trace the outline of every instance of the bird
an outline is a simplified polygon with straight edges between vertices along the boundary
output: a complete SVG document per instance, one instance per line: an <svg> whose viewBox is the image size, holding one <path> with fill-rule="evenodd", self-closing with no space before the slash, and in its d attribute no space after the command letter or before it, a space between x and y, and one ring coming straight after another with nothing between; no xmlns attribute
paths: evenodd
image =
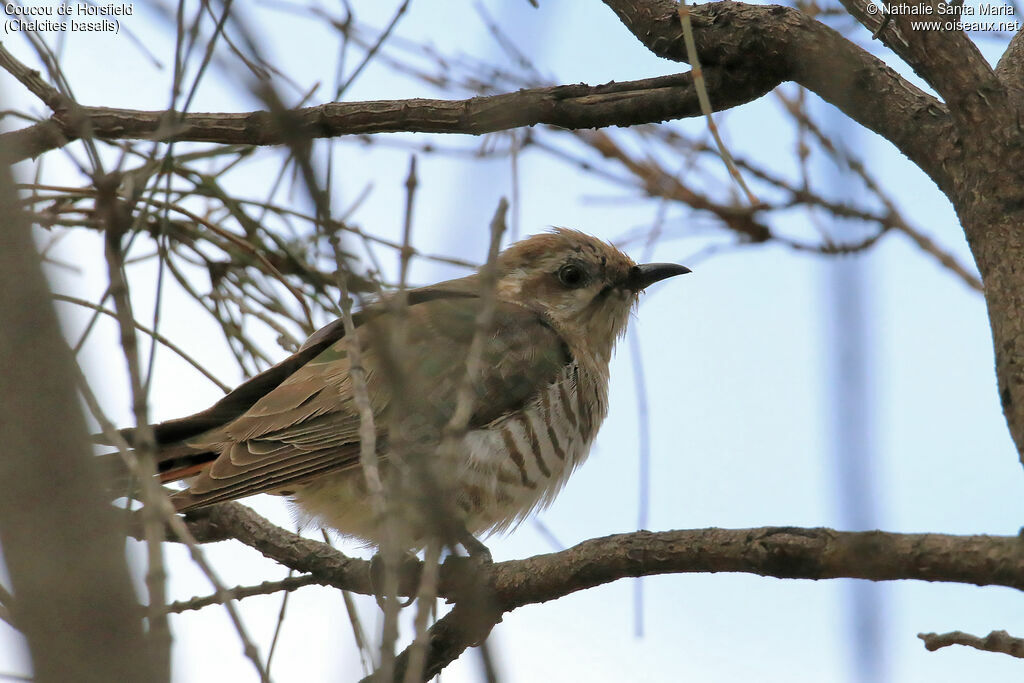
<svg viewBox="0 0 1024 683"><path fill-rule="evenodd" d="M637 264L617 247L575 229L555 228L510 245L494 261L493 315L490 327L481 331L480 372L470 380L470 419L454 445L441 455L446 425L450 424L481 309L487 304L480 273L407 291L405 308L395 307L388 296L366 306L354 316L355 334L349 337L341 318L314 333L295 354L245 382L205 411L153 425L160 482L186 481L189 486L170 495L179 513L260 493L288 495L302 523L320 525L365 544L380 547L384 534L380 515L375 513L360 458L360 413L356 402L351 350L357 342L372 416L381 479L390 497L417 498L396 512L397 543L405 549L421 548L436 531L426 504L443 507L469 539L510 529L554 499L575 469L586 459L608 410L609 362L642 293L650 284L691 271L674 263ZM431 463L431 467L409 466L409 461ZM136 431L122 430L130 442Z"/></svg>

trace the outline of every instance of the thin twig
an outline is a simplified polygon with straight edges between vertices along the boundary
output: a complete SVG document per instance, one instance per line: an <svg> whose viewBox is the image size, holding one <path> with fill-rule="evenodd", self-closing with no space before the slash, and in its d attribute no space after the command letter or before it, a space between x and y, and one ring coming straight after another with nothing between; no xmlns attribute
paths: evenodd
<svg viewBox="0 0 1024 683"><path fill-rule="evenodd" d="M290 591L285 591L282 596L281 605L279 609L273 635L268 650L265 666L268 672L272 670L272 662L283 626L290 595ZM293 570L289 570L288 579L293 577Z"/></svg>
<svg viewBox="0 0 1024 683"><path fill-rule="evenodd" d="M166 613L181 613L187 611L203 609L208 606L224 604L227 600L239 600L250 597L262 595L268 595L281 591L290 592L302 587L312 585L324 585L323 580L313 575L304 575L300 576L291 576L281 580L273 581L267 581L255 586L239 586L225 590L223 594L216 594L195 597L189 600L169 603L166 607Z"/></svg>
<svg viewBox="0 0 1024 683"><path fill-rule="evenodd" d="M629 346L635 385L635 392L638 427L638 491L637 530L645 530L649 522L650 498L650 418L648 404L648 397L644 367L640 344L639 334L634 326L629 329ZM634 582L634 635L640 639L644 634L644 592L643 577L637 577Z"/></svg>
<svg viewBox="0 0 1024 683"><path fill-rule="evenodd" d="M157 472L155 463L156 441L148 416L148 399L140 365L135 323L128 286L123 271L123 257L121 239L128 226L126 222L129 209L116 198L116 178L109 176L97 180L97 205L106 225L105 254L108 266L109 291L115 305L115 318L119 324L121 345L128 369L136 428L135 449L136 461L142 477L153 478ZM144 488L142 516L146 536L147 558L146 586L149 595L148 612L150 649L161 677L169 680L171 636L165 608L167 576L162 554L163 522L156 503L163 493Z"/></svg>
<svg viewBox="0 0 1024 683"><path fill-rule="evenodd" d="M379 36L377 40L366 53L363 59L348 77L344 83L337 88L334 94L334 101L340 100L343 95L368 64L377 54L384 43L391 34L406 11L410 0L404 0L395 13L387 26Z"/></svg>
<svg viewBox="0 0 1024 683"><path fill-rule="evenodd" d="M344 259L337 232L329 231L329 241L335 253L338 286L340 291L341 316L347 341L346 347L349 363L349 376L352 382L354 403L359 417L360 463L366 483L373 516L383 533L384 546L390 547L394 543L392 525L389 521L387 504L376 447L377 437L374 412L369 396L366 374L359 337L352 316L353 301L348 288L347 279L351 269ZM387 604L391 603L397 605L397 596L384 595ZM381 668L383 671L388 659L382 646ZM390 570L385 560L385 574Z"/></svg>
<svg viewBox="0 0 1024 683"><path fill-rule="evenodd" d="M341 592L343 600L352 630L355 643L359 653L364 675L368 675L372 672L374 667L372 657L362 625L355 602L350 591L342 590Z"/></svg>
<svg viewBox="0 0 1024 683"><path fill-rule="evenodd" d="M404 676L404 683L418 683L422 678L422 673L426 658L428 643L428 623L434 608L439 576L439 565L441 546L439 539L434 538L428 542L424 555L424 562L417 599L417 611L414 621L414 640L410 648L409 663Z"/></svg>
<svg viewBox="0 0 1024 683"><path fill-rule="evenodd" d="M341 593L354 638L355 644L359 653L364 675L369 675L373 670L373 659L357 608L350 591L342 589ZM334 548L326 529L321 528L321 533L325 544Z"/></svg>
<svg viewBox="0 0 1024 683"><path fill-rule="evenodd" d="M57 110L66 106L67 98L54 87L41 78L39 71L30 68L18 60L0 43L0 67L8 72L52 110Z"/></svg>
<svg viewBox="0 0 1024 683"><path fill-rule="evenodd" d="M312 326L312 315L305 298L264 255L245 239L223 229L195 213L177 204L171 204L153 199L149 202L156 206L166 207L189 218L239 247L251 255L256 259L288 289L299 303L308 322Z"/></svg>
<svg viewBox="0 0 1024 683"><path fill-rule="evenodd" d="M218 379L198 362L170 340L148 328L134 319L132 322L135 328L154 339L176 354L192 366L205 377L226 393L230 391L231 387ZM74 304L90 309L98 313L116 318L116 313L95 303L66 294L53 293L52 297L56 300Z"/></svg>
<svg viewBox="0 0 1024 683"><path fill-rule="evenodd" d="M941 248L930 238L911 226L902 216L894 202L883 189L869 174L863 162L845 150L840 150L833 141L807 114L800 106L799 101L792 100L780 91L776 91L776 96L798 123L801 129L812 135L824 151L837 163L844 165L861 178L868 190L872 192L884 206L888 212L888 216L880 222L905 234L921 249L935 258L942 265L958 276L970 287L976 291L983 292L983 285L979 278L971 273L950 254Z"/></svg>
<svg viewBox="0 0 1024 683"><path fill-rule="evenodd" d="M270 683L270 679L260 658L258 649L248 634L235 605L227 594L228 590L206 559L196 540L183 520L177 513L155 476L148 476L143 471L131 447L105 415L80 368L75 364L78 373L77 379L78 388L87 407L100 426L105 439L116 448L129 472L142 487L145 499L154 507L175 538L187 547L191 557L215 589L215 594L219 596L243 645L244 653L258 671L262 683Z"/></svg>
<svg viewBox="0 0 1024 683"><path fill-rule="evenodd" d="M502 238L506 228L506 216L509 205L508 200L502 196L490 225L490 243L486 262L480 270L480 291L481 307L475 322L476 327L467 354L464 373L458 385L455 409L444 431L447 448L452 448L464 436L475 405L475 382L483 370L482 366L484 347L492 324L496 306L497 260Z"/></svg>
<svg viewBox="0 0 1024 683"><path fill-rule="evenodd" d="M1004 630L991 631L986 637L980 637L960 631L955 631L941 634L933 633L921 633L917 636L923 641L927 650L934 651L944 647L957 644L971 647L980 650L1007 654L1016 658L1024 658L1024 639L1011 636Z"/></svg>
<svg viewBox="0 0 1024 683"><path fill-rule="evenodd" d="M483 357L485 346L489 338L497 303L497 260L503 235L506 230L506 218L509 206L508 200L502 196L490 225L490 242L486 261L480 270L480 306L461 378L457 385L455 410L444 428L437 461L443 463L457 457L476 403L475 382L483 371ZM419 602L414 641L402 655L405 683L414 683L434 675L432 657L428 657L427 645L431 637L430 630L426 630L427 615L437 591L437 562L440 550L437 539L433 539L427 548L418 597ZM468 619L473 622L479 620L487 622L491 613L493 600L490 588L481 576L473 576L469 599L456 604L461 607L468 603ZM449 499L445 491L438 486L440 479L431 467L423 466L421 484L435 491L437 509L445 526L456 524L460 532L470 533L464 527L464 523L445 501ZM489 660L489 654L481 643L485 662Z"/></svg>
<svg viewBox="0 0 1024 683"><path fill-rule="evenodd" d="M391 376L392 394L397 397L410 369L406 366L408 337L408 302L407 295L408 273L412 255L411 240L415 198L418 185L417 160L414 154L410 159L408 174L405 181L406 198L402 237L402 248L399 253L399 278L397 291L391 299L392 331L382 352L387 355L384 360L392 367ZM380 666L377 673L382 680L391 681L395 676L395 646L399 636L398 617L399 604L398 595L400 553L403 549L397 546L396 510L398 503L415 492L399 487L383 521L386 533L380 550L384 569L382 593L384 615L380 651ZM403 430L398 430L389 446L389 458L394 462L396 471L405 470L405 457L409 445L403 437ZM405 417L408 403L396 401L391 424L400 423ZM397 482L403 482L402 477L396 477ZM422 459L417 459L417 463L422 464Z"/></svg>
<svg viewBox="0 0 1024 683"><path fill-rule="evenodd" d="M724 143L712 116L713 110L709 99L701 65L697 53L689 7L686 0L680 0L677 11L681 22L687 55L694 81L695 90L709 129L718 147L720 155L726 165L730 175L744 193L748 201L753 207L760 202L751 191L743 179Z"/></svg>

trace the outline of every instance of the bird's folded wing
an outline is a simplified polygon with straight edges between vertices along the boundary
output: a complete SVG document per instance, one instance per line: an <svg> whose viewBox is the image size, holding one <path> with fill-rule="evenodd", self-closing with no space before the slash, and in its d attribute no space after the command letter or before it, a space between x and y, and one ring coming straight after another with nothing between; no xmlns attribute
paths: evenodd
<svg viewBox="0 0 1024 683"><path fill-rule="evenodd" d="M175 495L180 510L268 491L279 491L325 473L358 466L360 422L354 400L347 338L337 340L253 404L246 412L222 426L188 440L189 447L220 454L193 482L189 490ZM409 307L406 315L404 344L395 339L395 320L391 313L376 315L357 330L380 450L386 445L390 418L399 413L415 414L424 440L431 443L454 413L458 386L466 372L466 361L482 303L478 298L440 298ZM571 358L564 341L538 314L516 304L498 303L493 327L485 333L482 358L484 371L473 380L475 399L470 428L483 426L505 414L520 409L555 379Z"/></svg>
<svg viewBox="0 0 1024 683"><path fill-rule="evenodd" d="M245 381L210 407L195 414L152 425L158 444L172 444L195 437L225 424L243 414L260 398L273 390L300 368L344 336L343 322L339 319L323 327L308 338L299 351L271 367ZM412 306L438 299L453 298L476 298L480 285L466 284L467 277L412 290L408 294L408 304ZM357 326L388 310L384 304L376 303L353 315ZM135 428L120 429L121 436L130 444L134 444ZM93 434L95 444L116 445L103 434Z"/></svg>

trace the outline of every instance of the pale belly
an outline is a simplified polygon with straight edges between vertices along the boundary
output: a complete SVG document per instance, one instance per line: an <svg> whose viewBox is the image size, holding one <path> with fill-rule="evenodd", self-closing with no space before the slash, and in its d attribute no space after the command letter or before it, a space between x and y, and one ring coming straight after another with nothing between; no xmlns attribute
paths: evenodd
<svg viewBox="0 0 1024 683"><path fill-rule="evenodd" d="M410 549L419 548L431 533L429 519L436 516L426 506L438 506L457 516L474 537L511 529L534 511L550 504L575 468L585 460L606 410L603 394L585 405L579 401L575 374L553 384L521 412L505 416L485 427L468 432L454 455L431 469L437 485L417 488L417 481L405 491L396 491L393 483L385 487L396 515L399 546ZM354 468L317 478L292 495L301 523L332 528L342 534L378 545L382 534L370 501L362 468ZM382 473L387 481L391 478L385 458Z"/></svg>

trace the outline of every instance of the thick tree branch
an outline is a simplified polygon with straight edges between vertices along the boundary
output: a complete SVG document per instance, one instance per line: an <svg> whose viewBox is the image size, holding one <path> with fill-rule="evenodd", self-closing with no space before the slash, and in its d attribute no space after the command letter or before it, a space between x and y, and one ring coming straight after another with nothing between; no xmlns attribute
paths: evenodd
<svg viewBox="0 0 1024 683"><path fill-rule="evenodd" d="M428 629L428 649L421 679L425 682L435 677L450 663L459 657L467 648L482 643L489 635L493 627L501 621L502 610L498 609L480 609L476 606L460 603ZM411 647L407 649L396 658L395 681L403 680L409 661ZM363 679L362 683L384 683L376 674Z"/></svg>
<svg viewBox="0 0 1024 683"><path fill-rule="evenodd" d="M679 75L592 87L584 85L557 86L457 101L423 99L325 104L290 112L287 131L270 112L181 114L92 107L77 107L72 120L58 110L52 120L0 136L0 148L8 159L21 160L74 140L87 120L90 135L102 139L151 139L261 145L281 144L294 135L313 138L387 132L419 132L480 134L541 123L573 129L648 123L700 114L690 74ZM950 186L944 164L954 152L951 120L943 104L905 81L885 64L824 25L795 10L777 6L763 7L722 1L693 8L691 14L711 101L717 111L756 99L780 83L792 80L817 93L866 127L889 139L946 190ZM676 5L672 0L604 0L636 36L657 55L686 62Z"/></svg>
<svg viewBox="0 0 1024 683"><path fill-rule="evenodd" d="M1007 48L997 64L996 75L1007 89L1013 104L1019 109L1024 109L1024 28L1011 39Z"/></svg>
<svg viewBox="0 0 1024 683"><path fill-rule="evenodd" d="M734 572L795 579L859 578L878 581L909 579L982 585L999 585L1024 590L1024 541L1020 537L868 532L841 532L823 528L767 527L748 529L707 529L621 534L588 540L564 551L494 564L486 573L489 606L481 610L479 599L454 610L430 630L426 674L433 675L469 647L485 638L504 613L526 605L549 601L623 578L657 574ZM370 595L369 562L348 557L326 544L301 537L273 525L238 503L228 503L201 510L189 516L189 527L198 540L209 542L235 538L290 568L316 576L323 584ZM437 594L455 601L465 594L467 561L458 558L443 565ZM399 595L415 595L419 566L415 562L404 567Z"/></svg>
<svg viewBox="0 0 1024 683"><path fill-rule="evenodd" d="M899 14L884 20L879 13L871 14L864 9L871 0L841 0L843 7L873 34L882 28L879 38L913 68L915 72L933 87L947 104L954 119L963 133L970 134L976 126L987 120L992 110L1003 101L1005 92L993 70L977 47L963 30L914 30L913 23L919 20L936 20L942 22L958 20L958 16L950 13L953 7L941 0L914 0L918 7L928 7L932 11L929 15ZM891 3L895 7L910 7L909 3Z"/></svg>
<svg viewBox="0 0 1024 683"><path fill-rule="evenodd" d="M782 578L824 579L829 578L856 578L874 580L910 579L1006 586L1024 590L1024 543L1018 537L962 536L935 534L902 534L883 532L842 532L821 528L767 527L752 529L708 529L622 534L586 541L565 551L496 565L495 589L506 610L531 603L545 601L625 577L668 573L739 572Z"/></svg>
<svg viewBox="0 0 1024 683"><path fill-rule="evenodd" d="M88 121L91 136L101 139L147 139L257 145L283 144L294 138L325 138L346 135L392 132L456 133L477 135L519 127L546 124L572 129L641 124L699 115L700 110L690 73L598 86L576 85L555 86L463 100L418 99L326 104L290 111L284 127L281 117L266 111L242 113L195 113L183 114L83 106L77 109L74 127L58 112L51 120L0 136L0 147L8 160L23 160L74 140L83 120ZM762 70L747 72L710 68L705 71L705 79L719 110L751 101L770 91L778 82Z"/></svg>
<svg viewBox="0 0 1024 683"><path fill-rule="evenodd" d="M504 611L628 577L670 573L733 572L802 579L856 578L880 581L906 579L1004 586L1024 590L1024 541L1015 536L962 536L939 534L906 534L883 532L843 532L822 528L766 527L749 529L706 529L620 534L585 541L564 551L494 564L494 590ZM327 545L278 528L238 503L228 503L200 510L188 516L189 527L198 540L208 542L235 538L288 567L326 579L336 587L370 595L368 562L348 557ZM443 569L439 594L451 598L456 563ZM413 574L401 593L408 596L416 588Z"/></svg>
<svg viewBox="0 0 1024 683"><path fill-rule="evenodd" d="M62 132L61 126L51 119L16 131L0 134L0 163L11 164L27 159L34 158L48 151L61 148L71 141Z"/></svg>
<svg viewBox="0 0 1024 683"><path fill-rule="evenodd" d="M301 571L326 580L326 584L342 589L363 594L373 594L368 562L347 556L327 544L302 537L272 524L245 506L238 503L225 503L191 512L186 519L189 529L199 543L236 539L280 563L291 568L305 567ZM415 591L414 585L403 587Z"/></svg>
<svg viewBox="0 0 1024 683"><path fill-rule="evenodd" d="M859 123L889 140L932 178L947 193L952 187L946 164L956 154L954 129L946 106L903 79L895 71L830 28L795 9L778 6L756 6L726 1L694 6L690 11L698 53L705 69L718 66L736 72L770 73L777 82L794 81L819 95ZM672 0L604 0L631 32L656 55L676 61L687 62L676 3ZM712 92L712 104L717 106Z"/></svg>

